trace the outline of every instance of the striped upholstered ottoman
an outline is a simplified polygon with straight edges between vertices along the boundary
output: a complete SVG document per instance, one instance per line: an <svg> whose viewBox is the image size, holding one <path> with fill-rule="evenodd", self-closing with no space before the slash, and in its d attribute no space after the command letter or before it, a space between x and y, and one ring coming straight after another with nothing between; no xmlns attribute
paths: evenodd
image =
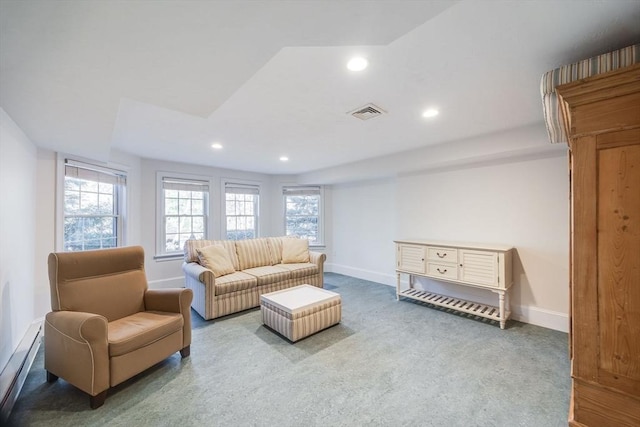
<svg viewBox="0 0 640 427"><path fill-rule="evenodd" d="M339 323L341 319L341 299L340 294L306 284L261 295L260 302L262 320L265 325L278 332L293 342L329 327Z"/></svg>

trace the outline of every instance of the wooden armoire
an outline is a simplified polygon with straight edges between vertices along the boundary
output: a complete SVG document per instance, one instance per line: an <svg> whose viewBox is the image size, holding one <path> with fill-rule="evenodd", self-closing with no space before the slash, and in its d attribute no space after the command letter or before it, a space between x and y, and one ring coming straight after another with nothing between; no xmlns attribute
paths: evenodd
<svg viewBox="0 0 640 427"><path fill-rule="evenodd" d="M557 87L570 147L571 211L571 265L570 269L571 315L570 335L572 388L569 424L573 426L633 426L640 427L640 63Z"/></svg>

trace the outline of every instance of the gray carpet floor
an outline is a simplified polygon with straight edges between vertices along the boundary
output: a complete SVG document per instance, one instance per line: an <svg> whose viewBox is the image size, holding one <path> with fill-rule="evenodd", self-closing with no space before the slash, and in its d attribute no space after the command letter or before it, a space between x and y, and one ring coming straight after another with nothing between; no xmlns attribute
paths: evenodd
<svg viewBox="0 0 640 427"><path fill-rule="evenodd" d="M343 295L342 323L293 344L261 324L260 310L255 309L211 321L204 321L194 312L191 356L183 361L178 353L143 373L110 390L105 405L97 410L90 410L87 396L61 379L52 384L46 382L41 347L9 420L11 426L396 426L515 426L538 427L567 426L570 385L567 334L513 321L502 331L497 323L405 300L395 301L395 288L328 272L325 276L325 287Z"/></svg>

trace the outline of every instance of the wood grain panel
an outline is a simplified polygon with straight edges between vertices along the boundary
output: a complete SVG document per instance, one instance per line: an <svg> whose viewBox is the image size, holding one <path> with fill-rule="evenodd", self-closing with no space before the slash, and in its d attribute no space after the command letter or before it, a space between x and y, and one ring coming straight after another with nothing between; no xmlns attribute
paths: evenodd
<svg viewBox="0 0 640 427"><path fill-rule="evenodd" d="M636 395L640 394L640 145L634 145L598 150L599 181L598 186L598 249L599 339L599 363L601 382Z"/></svg>
<svg viewBox="0 0 640 427"><path fill-rule="evenodd" d="M573 356L572 373L573 378L580 378L591 381L596 381L597 367L597 341L593 338L597 331L598 324L597 285L597 238L596 227L597 223L596 210L597 203L596 196L596 137L584 137L576 140L572 150L572 164L574 169L572 177L573 243L573 266L572 274L573 282L571 307L573 315L572 322Z"/></svg>
<svg viewBox="0 0 640 427"><path fill-rule="evenodd" d="M638 427L640 424L640 404L637 400L625 395L602 387L596 384L592 384L577 380L579 381L574 381L573 396L573 418L569 420L572 425L600 426L605 427Z"/></svg>
<svg viewBox="0 0 640 427"><path fill-rule="evenodd" d="M578 136L588 133L597 132L605 132L614 129L619 129L632 122L640 117L640 92L618 97L607 102L607 108L603 110L599 104L592 104L584 105L578 108L572 108L571 112L572 116L572 127L571 131L573 135ZM638 85L640 91L640 82Z"/></svg>

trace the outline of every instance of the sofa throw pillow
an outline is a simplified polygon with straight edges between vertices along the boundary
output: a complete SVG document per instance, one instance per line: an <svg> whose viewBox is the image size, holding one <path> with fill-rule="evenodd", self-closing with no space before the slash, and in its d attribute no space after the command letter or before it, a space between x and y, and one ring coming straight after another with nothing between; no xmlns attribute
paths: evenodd
<svg viewBox="0 0 640 427"><path fill-rule="evenodd" d="M213 271L215 278L235 272L235 269L227 251L222 245L212 245L201 248L197 248L196 250L198 254L199 263L206 268Z"/></svg>
<svg viewBox="0 0 640 427"><path fill-rule="evenodd" d="M282 264L293 263L304 263L310 261L308 246L308 240L304 239L291 238L282 239Z"/></svg>

